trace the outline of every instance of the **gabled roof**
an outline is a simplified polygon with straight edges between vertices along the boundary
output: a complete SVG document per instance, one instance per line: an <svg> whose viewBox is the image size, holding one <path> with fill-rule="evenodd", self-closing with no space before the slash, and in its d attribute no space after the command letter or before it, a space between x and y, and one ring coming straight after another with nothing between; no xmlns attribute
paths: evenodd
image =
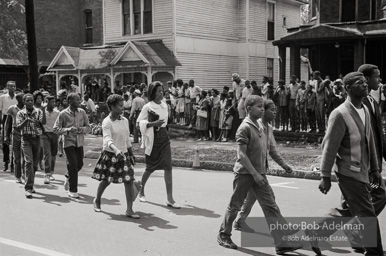
<svg viewBox="0 0 386 256"><path fill-rule="evenodd" d="M47 70L72 70L76 69L83 70L106 69L112 66L124 66L145 67L149 66L154 67L169 67L182 66L171 51L159 40L158 41L138 42L129 41L124 45L115 45L96 47L82 48L62 46L49 66Z"/></svg>
<svg viewBox="0 0 386 256"><path fill-rule="evenodd" d="M330 23L328 24L322 24L311 26L304 26L296 28L291 28L290 31L296 31L284 37L279 40L274 41L273 44L274 45L288 44L296 42L300 42L304 43L308 41L316 41L314 40L323 41L335 40L344 39L351 39L367 37L379 37L383 38L386 37L386 20L379 20L375 21L355 22Z"/></svg>

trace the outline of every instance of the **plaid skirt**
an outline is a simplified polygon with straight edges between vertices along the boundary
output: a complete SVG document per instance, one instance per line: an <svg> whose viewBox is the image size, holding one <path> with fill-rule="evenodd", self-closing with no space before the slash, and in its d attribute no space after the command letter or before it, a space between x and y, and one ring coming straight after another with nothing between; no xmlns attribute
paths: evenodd
<svg viewBox="0 0 386 256"><path fill-rule="evenodd" d="M100 156L96 164L96 166L92 175L92 178L99 181L106 180L112 183L118 183L127 182L134 179L134 170L132 165L129 159L128 153L125 153L126 159L118 159L113 152L103 151Z"/></svg>

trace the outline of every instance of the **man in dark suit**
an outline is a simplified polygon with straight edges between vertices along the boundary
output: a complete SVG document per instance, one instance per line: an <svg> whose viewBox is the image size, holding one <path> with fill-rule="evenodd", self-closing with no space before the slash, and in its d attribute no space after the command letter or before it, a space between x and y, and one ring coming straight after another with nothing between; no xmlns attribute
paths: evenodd
<svg viewBox="0 0 386 256"><path fill-rule="evenodd" d="M369 93L368 96L363 98L363 102L369 110L371 118L371 127L373 132L379 166L379 171L382 172L382 160L385 159L386 161L385 139L383 135L382 126L382 113L380 113L380 109L378 104L374 98L370 94L371 90L378 90L380 81L380 71L377 66L369 64L364 64L358 68L358 72L363 73L367 81ZM373 187L371 191L372 199L376 214L379 215L385 207L386 203L386 192L385 183L381 180L378 187Z"/></svg>

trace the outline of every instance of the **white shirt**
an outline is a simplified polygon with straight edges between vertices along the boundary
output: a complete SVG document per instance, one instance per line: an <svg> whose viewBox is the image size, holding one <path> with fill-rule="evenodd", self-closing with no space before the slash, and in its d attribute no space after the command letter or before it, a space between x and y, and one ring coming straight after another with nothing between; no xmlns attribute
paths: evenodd
<svg viewBox="0 0 386 256"><path fill-rule="evenodd" d="M148 112L151 111L152 111L159 115L159 120L163 120L164 122L162 126L160 127L166 127L168 119L168 108L166 103L162 101L161 100L161 104L157 104L152 101L148 103L143 107L141 112L138 117L137 122L144 120L148 121Z"/></svg>
<svg viewBox="0 0 386 256"><path fill-rule="evenodd" d="M89 97L88 101L84 101L84 103L86 106L86 108L92 112L96 112L96 109L95 104Z"/></svg>
<svg viewBox="0 0 386 256"><path fill-rule="evenodd" d="M362 121L364 126L366 126L365 115L365 111L363 105L361 109L357 109L350 101L350 103L357 112L359 115Z"/></svg>
<svg viewBox="0 0 386 256"><path fill-rule="evenodd" d="M385 95L382 93L381 92L382 86L380 86L378 90L372 90L371 89L370 94L375 100L379 105L380 101L379 103L380 99L381 101L385 101L386 99Z"/></svg>
<svg viewBox="0 0 386 256"><path fill-rule="evenodd" d="M45 108L46 120L46 124L44 124L45 133L46 132L53 132L53 128L56 121L60 113L59 111L55 109L51 112L50 112L46 109Z"/></svg>
<svg viewBox="0 0 386 256"><path fill-rule="evenodd" d="M241 95L241 93L245 86L245 81L244 79L240 79L240 83L238 84L234 81L233 80L232 87L233 87L235 96L238 101Z"/></svg>
<svg viewBox="0 0 386 256"><path fill-rule="evenodd" d="M13 99L9 94L9 93L5 94L0 96L0 110L2 114L3 115L7 115L7 110L8 110L10 106L17 104L16 95L14 95Z"/></svg>
<svg viewBox="0 0 386 256"><path fill-rule="evenodd" d="M122 116L118 119L113 121L109 115L102 121L103 139L103 149L110 152L114 152L110 147L111 144L114 144L121 152L126 153L128 148L132 147L130 140L130 136L129 138L130 133L128 120Z"/></svg>

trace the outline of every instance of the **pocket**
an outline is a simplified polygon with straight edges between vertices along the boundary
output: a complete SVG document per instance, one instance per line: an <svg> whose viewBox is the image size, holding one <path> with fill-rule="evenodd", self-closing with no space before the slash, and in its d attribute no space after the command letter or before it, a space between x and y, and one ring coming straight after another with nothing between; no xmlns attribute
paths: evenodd
<svg viewBox="0 0 386 256"><path fill-rule="evenodd" d="M359 173L361 170L361 166L359 162L351 162L350 167L350 169L351 171Z"/></svg>

